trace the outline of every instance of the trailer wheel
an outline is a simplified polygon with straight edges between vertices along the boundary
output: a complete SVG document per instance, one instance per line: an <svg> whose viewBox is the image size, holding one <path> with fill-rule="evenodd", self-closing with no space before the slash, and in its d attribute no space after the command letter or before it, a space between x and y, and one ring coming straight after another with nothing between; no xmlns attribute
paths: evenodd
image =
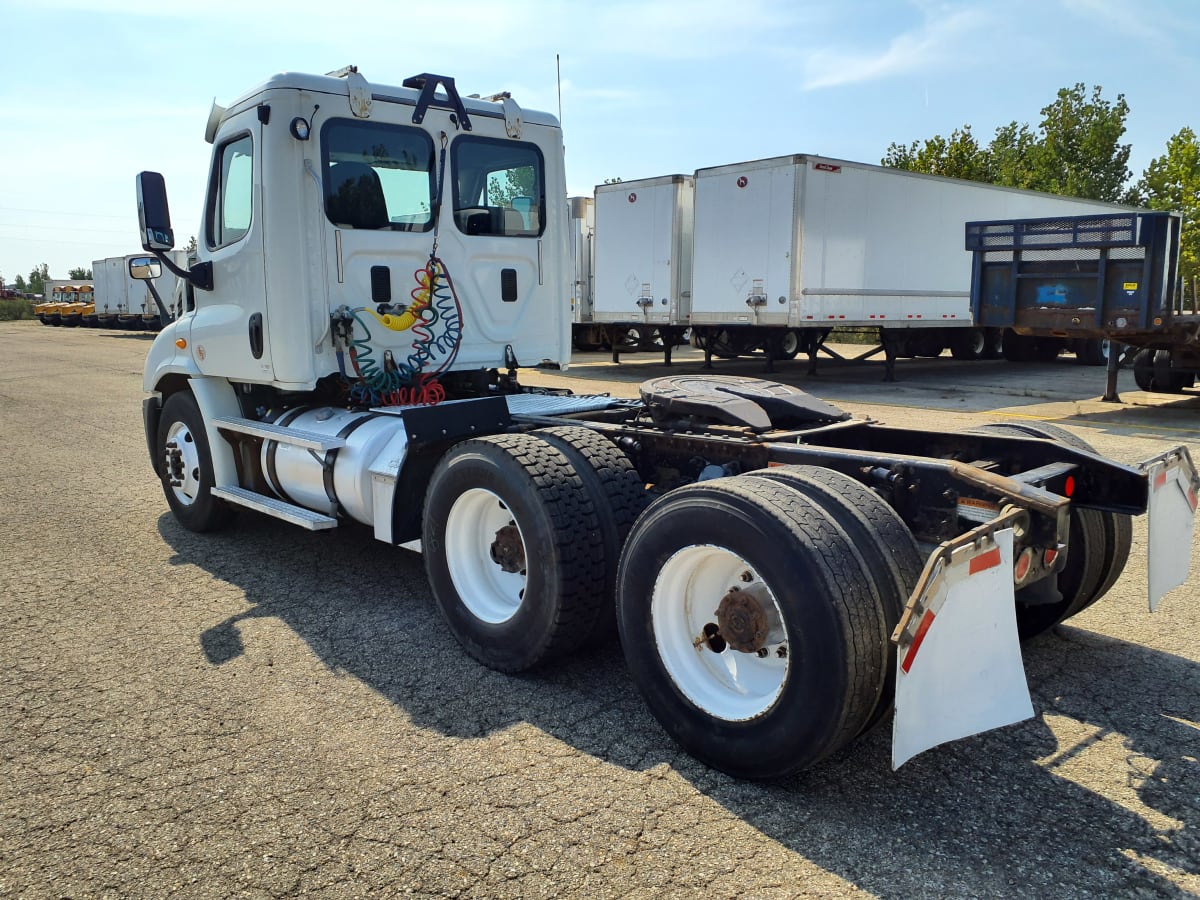
<svg viewBox="0 0 1200 900"><path fill-rule="evenodd" d="M176 519L186 528L195 532L215 531L227 526L235 517L234 508L210 494L214 481L211 453L202 415L193 395L186 389L169 396L163 405L157 435L157 449L161 481L166 499Z"/></svg>
<svg viewBox="0 0 1200 900"><path fill-rule="evenodd" d="M464 441L448 451L437 465L428 488L423 519L423 548L428 576L436 602L457 640L472 657L491 668L507 672L522 671L578 648L593 631L603 605L598 592L604 576L604 552L596 509L573 465L561 451L544 440L527 434L509 434Z"/></svg>
<svg viewBox="0 0 1200 900"><path fill-rule="evenodd" d="M986 360L1000 360L1003 356L1003 349L1004 329L1000 328L987 327L983 329L985 334L985 348L982 358Z"/></svg>
<svg viewBox="0 0 1200 900"><path fill-rule="evenodd" d="M559 449L569 461L583 482L584 489L594 505L598 519L604 571L602 603L593 632L585 641L590 645L600 645L616 634L615 604L614 600L616 573L621 551L632 524L647 505L648 499L644 482L628 457L613 442L594 431L583 427L564 426L538 430L534 434Z"/></svg>
<svg viewBox="0 0 1200 900"><path fill-rule="evenodd" d="M777 349L779 354L777 358L784 359L793 359L798 355L802 348L802 342L799 332L793 329L787 329L780 337Z"/></svg>
<svg viewBox="0 0 1200 900"><path fill-rule="evenodd" d="M1132 524L1129 515L1087 509L1072 508L1066 566L1058 573L1058 587L1062 597L1061 602L1046 604L1021 604L1018 591L1017 620L1021 640L1030 639L1087 608L1106 594L1116 582L1128 561L1132 540ZM1078 449L1095 452L1088 442L1067 430L1047 423L1029 424L1004 423L983 426L977 430L1045 438Z"/></svg>
<svg viewBox="0 0 1200 900"><path fill-rule="evenodd" d="M980 328L959 329L952 337L950 344L951 355L955 360L972 361L983 359L987 348L987 336L984 329Z"/></svg>
<svg viewBox="0 0 1200 900"><path fill-rule="evenodd" d="M1074 349L1076 361L1079 365L1100 366L1107 364L1108 354L1108 341L1100 339L1082 339L1077 341Z"/></svg>
<svg viewBox="0 0 1200 900"><path fill-rule="evenodd" d="M693 756L738 778L774 778L810 766L851 741L864 728L883 691L887 636L884 612L843 529L821 508L795 490L763 478L738 477L701 482L680 488L656 500L635 523L622 554L617 583L618 624L625 656L635 682L661 725Z"/></svg>
<svg viewBox="0 0 1200 900"><path fill-rule="evenodd" d="M813 500L843 528L850 539L851 547L861 553L865 567L882 603L888 635L894 630L910 595L919 580L924 564L914 537L900 515L877 494L855 479L835 470L814 466L780 466L746 474L781 483L798 491ZM869 731L887 716L893 707L895 682L895 646L888 640L886 644L887 654L884 691L863 729Z"/></svg>

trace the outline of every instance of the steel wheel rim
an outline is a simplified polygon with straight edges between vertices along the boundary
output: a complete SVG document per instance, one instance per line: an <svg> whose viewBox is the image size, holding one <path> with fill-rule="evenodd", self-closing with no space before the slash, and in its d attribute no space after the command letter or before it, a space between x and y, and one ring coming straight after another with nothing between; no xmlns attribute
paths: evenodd
<svg viewBox="0 0 1200 900"><path fill-rule="evenodd" d="M655 642L661 660L676 687L697 707L713 717L732 722L747 721L767 713L777 702L789 677L790 659L786 640L769 646L765 657L727 647L719 652L706 637L706 626L715 626L717 609L729 588L747 589L752 586L765 590L781 622L783 617L777 600L754 569L741 556L725 548L711 545L694 545L679 550L668 559L656 578L651 601L651 619Z"/></svg>
<svg viewBox="0 0 1200 900"><path fill-rule="evenodd" d="M169 426L166 441L167 446L164 462L169 479L173 474L172 457L174 453L178 452L182 476L178 485L171 477L170 485L172 492L180 504L187 506L194 503L199 493L200 471L200 458L195 439L187 425L179 420ZM171 443L175 443L175 449L170 448Z"/></svg>
<svg viewBox="0 0 1200 900"><path fill-rule="evenodd" d="M797 353L799 346L799 337L794 331L788 330L781 339L780 348L784 354L791 355Z"/></svg>
<svg viewBox="0 0 1200 900"><path fill-rule="evenodd" d="M446 516L445 555L450 576L459 597L470 613L484 622L498 624L511 619L521 606L527 582L526 568L516 572L506 571L493 555L499 532L511 526L520 544L522 558L527 560L524 536L512 513L497 494L482 488L473 488L462 493L454 502Z"/></svg>

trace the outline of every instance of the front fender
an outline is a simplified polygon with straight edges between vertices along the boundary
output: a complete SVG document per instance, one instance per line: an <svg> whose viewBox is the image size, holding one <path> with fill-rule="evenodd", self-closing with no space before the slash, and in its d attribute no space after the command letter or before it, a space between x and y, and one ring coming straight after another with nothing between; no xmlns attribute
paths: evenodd
<svg viewBox="0 0 1200 900"><path fill-rule="evenodd" d="M192 356L189 344L191 317L170 322L156 336L147 355L143 375L143 390L148 393L158 393L164 379L170 375L182 375L186 377L199 377L201 373ZM179 342L184 343L181 348Z"/></svg>

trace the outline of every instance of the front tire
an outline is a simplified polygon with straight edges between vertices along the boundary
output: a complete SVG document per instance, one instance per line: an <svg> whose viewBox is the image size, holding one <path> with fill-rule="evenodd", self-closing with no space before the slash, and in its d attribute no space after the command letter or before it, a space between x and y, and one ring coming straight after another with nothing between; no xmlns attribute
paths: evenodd
<svg viewBox="0 0 1200 900"><path fill-rule="evenodd" d="M472 657L490 668L506 672L520 672L577 649L592 634L603 611L604 547L595 506L568 457L548 442L528 434L508 434L462 442L446 453L435 469L428 488L423 519L423 549L428 577L436 602L457 640Z"/></svg>
<svg viewBox="0 0 1200 900"><path fill-rule="evenodd" d="M169 396L162 408L156 443L161 481L168 504L177 520L186 528L195 532L210 532L226 527L235 518L235 511L225 503L211 495L214 479L211 454L203 419L195 399L189 391L183 390Z"/></svg>
<svg viewBox="0 0 1200 900"><path fill-rule="evenodd" d="M634 525L622 554L617 587L618 624L627 663L635 682L661 725L693 756L736 777L760 779L779 777L812 765L851 741L863 729L883 694L888 640L884 611L845 532L818 505L789 487L761 478L738 477L702 482L680 488L655 501Z"/></svg>

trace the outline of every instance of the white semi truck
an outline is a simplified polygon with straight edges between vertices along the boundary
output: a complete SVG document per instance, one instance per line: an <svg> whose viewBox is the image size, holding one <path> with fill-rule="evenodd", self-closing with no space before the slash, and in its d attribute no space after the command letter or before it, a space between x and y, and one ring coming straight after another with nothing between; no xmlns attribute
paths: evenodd
<svg viewBox="0 0 1200 900"><path fill-rule="evenodd" d="M894 765L938 743L1033 715L1017 643L1100 599L1124 568L1131 541L1130 516L1150 512L1150 602L1185 579L1199 479L1183 447L1133 467L1102 459L1071 436L1040 425L1004 425L961 435L893 428L860 420L793 388L755 379L681 375L645 383L638 402L526 389L518 378L521 365L567 367L571 342L570 278L562 137L556 119L512 102L461 98L451 78L424 74L395 86L375 85L352 67L327 76L280 74L211 114L205 136L214 146L196 260L185 270L167 256L174 243L163 178L147 171L137 178L144 258L130 267L140 277L166 266L187 280L192 298L156 338L146 361L144 419L151 460L174 516L187 529L210 532L246 510L316 531L361 521L385 544L420 546L437 607L465 651L485 666L512 673L571 656L617 633L636 686L667 731L697 758L742 778L770 778L812 765L893 715Z"/></svg>

